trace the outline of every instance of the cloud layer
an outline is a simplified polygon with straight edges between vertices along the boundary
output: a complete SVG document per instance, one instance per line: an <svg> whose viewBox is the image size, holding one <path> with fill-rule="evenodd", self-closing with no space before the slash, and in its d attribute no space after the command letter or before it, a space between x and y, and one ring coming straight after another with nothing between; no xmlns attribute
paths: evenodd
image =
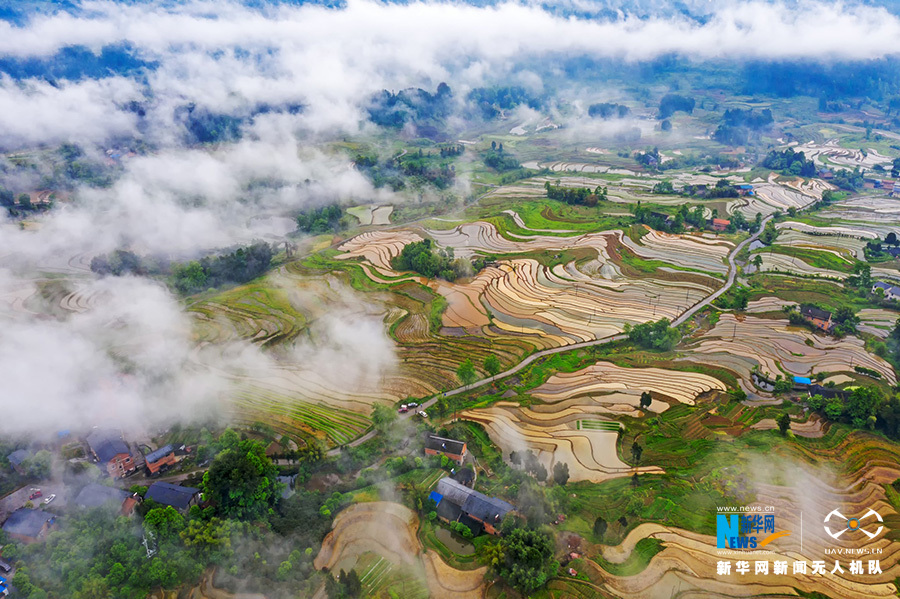
<svg viewBox="0 0 900 599"><path fill-rule="evenodd" d="M269 5L254 9L235 2L141 3L85 2L79 14L34 15L24 27L0 22L0 56L24 58L49 57L66 46L83 45L96 52L113 44L129 44L141 58L159 63L138 80L114 76L105 81L57 82L55 87L35 81L0 81L0 127L12 136L33 143L83 135L91 140L101 134L129 132L134 117L118 108L135 94L148 96L150 117L158 125L170 123L174 106L190 102L213 111L236 113L256 105L303 104L307 110L285 125L313 133L357 130L365 120L360 105L377 89L435 85L445 79L461 90L509 73L538 59L546 69L562 57L581 55L637 61L675 52L696 59L875 59L900 53L900 19L881 7L819 2L720 2L701 20L680 15L604 18L565 17L537 6L510 2L484 7L445 2L380 3L369 0L352 0L341 7ZM71 115L65 122L57 122L56 114Z"/></svg>

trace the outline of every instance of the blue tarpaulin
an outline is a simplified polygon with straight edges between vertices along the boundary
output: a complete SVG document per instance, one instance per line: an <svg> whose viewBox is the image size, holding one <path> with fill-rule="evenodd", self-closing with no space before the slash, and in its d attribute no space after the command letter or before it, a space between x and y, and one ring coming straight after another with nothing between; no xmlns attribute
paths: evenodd
<svg viewBox="0 0 900 599"><path fill-rule="evenodd" d="M799 384L804 384L808 385L811 384L811 379L807 377L803 377L795 376L793 379L794 383Z"/></svg>
<svg viewBox="0 0 900 599"><path fill-rule="evenodd" d="M442 499L443 499L443 495L436 492L437 491L432 491L428 497L434 501L436 505L439 505Z"/></svg>

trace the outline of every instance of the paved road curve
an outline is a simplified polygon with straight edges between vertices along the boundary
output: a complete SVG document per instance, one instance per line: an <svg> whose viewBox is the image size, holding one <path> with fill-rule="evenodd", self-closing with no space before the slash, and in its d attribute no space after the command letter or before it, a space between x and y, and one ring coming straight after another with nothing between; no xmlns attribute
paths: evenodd
<svg viewBox="0 0 900 599"><path fill-rule="evenodd" d="M537 360L547 356L572 350L597 346L626 339L625 333L539 351L527 357L512 368L493 376L482 379L470 385L457 388L443 393L443 397L451 397L483 386L505 378L517 373ZM759 237L772 215L763 219L759 230L739 244L727 257L729 268L726 284L687 310L680 316L673 321L672 325L677 326L685 322L700 310L728 291L735 281L737 275L736 256L748 245ZM435 404L441 395L437 395L422 403L420 407L408 413L400 415L401 419L413 416L417 410L426 410ZM372 430L348 444L352 446L357 446L375 437L376 431ZM327 455L333 456L339 454L340 449L336 448L329 451Z"/></svg>

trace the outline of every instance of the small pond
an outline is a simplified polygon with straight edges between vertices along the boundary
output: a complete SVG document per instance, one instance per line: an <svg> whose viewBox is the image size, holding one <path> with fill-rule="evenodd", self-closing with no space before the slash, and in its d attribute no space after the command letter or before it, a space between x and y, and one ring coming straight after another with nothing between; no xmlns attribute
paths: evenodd
<svg viewBox="0 0 900 599"><path fill-rule="evenodd" d="M439 540L453 552L460 555L469 555L475 552L475 548L473 544L461 540L448 529L438 526L436 529L436 537Z"/></svg>

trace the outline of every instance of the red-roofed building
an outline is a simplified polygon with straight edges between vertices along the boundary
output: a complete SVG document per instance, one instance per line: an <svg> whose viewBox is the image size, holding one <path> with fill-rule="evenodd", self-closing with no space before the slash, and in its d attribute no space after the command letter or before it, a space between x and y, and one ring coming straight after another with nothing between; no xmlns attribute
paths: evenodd
<svg viewBox="0 0 900 599"><path fill-rule="evenodd" d="M713 218L712 221L712 228L716 231L725 231L730 224L730 220L725 219Z"/></svg>

